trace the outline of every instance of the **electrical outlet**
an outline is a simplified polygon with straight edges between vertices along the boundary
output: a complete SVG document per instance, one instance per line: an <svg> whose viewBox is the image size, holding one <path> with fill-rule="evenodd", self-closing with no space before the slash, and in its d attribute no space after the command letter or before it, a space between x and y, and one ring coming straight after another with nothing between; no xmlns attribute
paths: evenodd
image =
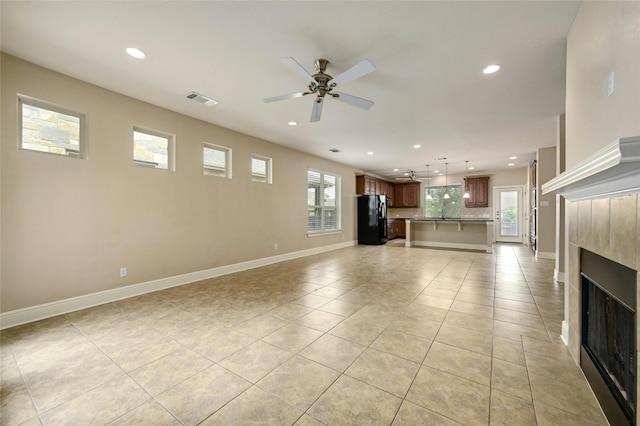
<svg viewBox="0 0 640 426"><path fill-rule="evenodd" d="M277 250L278 249L278 245L276 242L274 245L274 250Z"/></svg>
<svg viewBox="0 0 640 426"><path fill-rule="evenodd" d="M126 267L122 267L121 269L120 267L120 277L126 277L127 275L127 269Z"/></svg>

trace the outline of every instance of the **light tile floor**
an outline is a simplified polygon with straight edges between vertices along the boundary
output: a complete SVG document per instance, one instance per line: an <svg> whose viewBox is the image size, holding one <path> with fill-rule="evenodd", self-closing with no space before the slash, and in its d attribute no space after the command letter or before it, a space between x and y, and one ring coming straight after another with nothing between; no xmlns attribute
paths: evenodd
<svg viewBox="0 0 640 426"><path fill-rule="evenodd" d="M400 425L579 425L607 424L582 374L559 339L563 310L563 288L552 280L553 261L535 259L525 246L497 245L494 254L404 247L396 241L385 246L357 246L208 280L113 303L2 331L2 380L1 425L80 425L99 424L122 425L249 425L351 425L355 424Z"/></svg>

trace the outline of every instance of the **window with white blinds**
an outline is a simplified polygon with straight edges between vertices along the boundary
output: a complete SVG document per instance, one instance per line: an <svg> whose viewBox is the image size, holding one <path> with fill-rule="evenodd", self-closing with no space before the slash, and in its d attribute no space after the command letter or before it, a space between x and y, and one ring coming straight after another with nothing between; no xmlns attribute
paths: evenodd
<svg viewBox="0 0 640 426"><path fill-rule="evenodd" d="M340 208L339 204L340 194L340 176L320 171L309 169L308 172L308 233L334 232L340 230Z"/></svg>

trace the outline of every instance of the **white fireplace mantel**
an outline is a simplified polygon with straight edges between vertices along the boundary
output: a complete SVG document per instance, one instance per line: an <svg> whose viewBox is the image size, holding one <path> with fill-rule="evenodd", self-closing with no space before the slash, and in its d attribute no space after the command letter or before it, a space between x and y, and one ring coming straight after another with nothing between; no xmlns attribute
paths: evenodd
<svg viewBox="0 0 640 426"><path fill-rule="evenodd" d="M635 136L618 139L593 155L587 158L569 170L564 172L542 185L542 194L554 193L562 196L571 201L614 197L636 193L640 193L640 136Z"/></svg>

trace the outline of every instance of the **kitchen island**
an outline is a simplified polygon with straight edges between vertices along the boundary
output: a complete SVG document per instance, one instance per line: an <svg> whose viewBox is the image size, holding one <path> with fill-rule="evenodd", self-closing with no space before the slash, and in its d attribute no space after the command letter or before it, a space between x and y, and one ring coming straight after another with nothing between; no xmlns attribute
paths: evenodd
<svg viewBox="0 0 640 426"><path fill-rule="evenodd" d="M493 220L482 218L405 218L406 234L405 247L418 246L465 249L470 250L482 250L492 254L493 250L494 231Z"/></svg>

